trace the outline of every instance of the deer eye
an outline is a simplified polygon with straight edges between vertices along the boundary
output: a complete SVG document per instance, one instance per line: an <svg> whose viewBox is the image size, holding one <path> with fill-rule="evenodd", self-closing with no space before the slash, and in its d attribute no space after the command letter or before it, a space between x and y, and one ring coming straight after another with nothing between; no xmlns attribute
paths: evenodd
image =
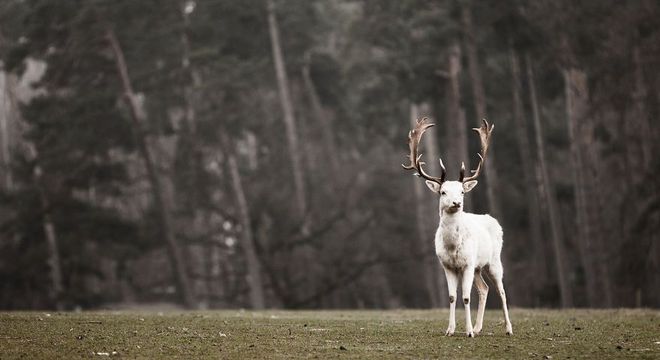
<svg viewBox="0 0 660 360"><path fill-rule="evenodd" d="M462 195L466 194L464 193L466 192L462 191Z"/></svg>
<svg viewBox="0 0 660 360"><path fill-rule="evenodd" d="M443 191L442 190L441 195L446 195L446 193L447 192Z"/></svg>

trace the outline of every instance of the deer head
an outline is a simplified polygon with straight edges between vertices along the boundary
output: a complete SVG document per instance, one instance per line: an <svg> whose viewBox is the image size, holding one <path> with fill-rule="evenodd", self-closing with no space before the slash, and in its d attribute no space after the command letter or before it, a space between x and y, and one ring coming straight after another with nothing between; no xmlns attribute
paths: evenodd
<svg viewBox="0 0 660 360"><path fill-rule="evenodd" d="M446 181L446 170L441 159L439 160L442 171L440 178L429 175L424 171L423 166L425 163L421 161L422 154L419 154L419 144L423 135L426 130L435 125L428 122L427 117L417 121L415 127L409 132L408 141L410 152L409 157L410 165L402 165L405 170L415 170L415 175L424 178L429 189L434 192L439 194L440 198L440 212L455 213L463 209L463 200L464 194L470 191L476 186L477 182L476 178L480 175L488 150L491 134L495 125L489 124L484 118L481 127L472 129L479 134L481 145L481 150L478 154L480 160L476 169L471 171L472 175L467 177L465 175L465 166L463 161L461 164L461 169L458 181Z"/></svg>

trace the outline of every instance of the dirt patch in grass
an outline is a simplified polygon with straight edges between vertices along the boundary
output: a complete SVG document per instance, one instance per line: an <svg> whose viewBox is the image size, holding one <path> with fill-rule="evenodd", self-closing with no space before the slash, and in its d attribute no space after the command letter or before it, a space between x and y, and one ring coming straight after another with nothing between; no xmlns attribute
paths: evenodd
<svg viewBox="0 0 660 360"><path fill-rule="evenodd" d="M500 311L487 311L482 334L472 339L464 336L463 312L458 311L456 336L444 337L448 313L444 310L358 311L265 311L143 312L122 311L118 312L50 313L38 312L0 312L0 359L19 358L41 359L52 358L259 358L474 358L487 359L536 358L540 359L595 358L660 358L660 312L649 310L534 310L514 309L511 313L514 336L505 336L503 320Z"/></svg>

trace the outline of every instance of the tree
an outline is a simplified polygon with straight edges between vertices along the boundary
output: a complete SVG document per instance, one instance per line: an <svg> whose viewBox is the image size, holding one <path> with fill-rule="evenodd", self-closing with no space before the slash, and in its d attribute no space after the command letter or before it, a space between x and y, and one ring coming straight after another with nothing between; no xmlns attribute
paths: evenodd
<svg viewBox="0 0 660 360"><path fill-rule="evenodd" d="M473 96L476 117L480 121L487 118L486 105L486 100L478 54L477 53L476 36L472 21L472 15L469 2L463 2L461 5L461 21L463 29L464 43L468 65L468 69ZM496 194L496 190L499 186L498 179L497 170L494 165L495 159L491 150L489 154L490 160L485 163L486 189L489 204L490 214L496 218L501 219L502 214Z"/></svg>
<svg viewBox="0 0 660 360"><path fill-rule="evenodd" d="M416 247L421 254L427 254L435 252L432 241L429 241L434 231L433 223L427 220L438 210L434 207L427 206L429 202L425 201L427 197L425 193L427 190L422 180L416 177L412 179L414 187L416 217L417 237L420 243ZM434 308L439 307L441 303L441 299L440 294L443 290L439 287L440 283L438 276L441 272L437 265L436 259L432 257L424 257L424 265L422 269L423 282L424 282L429 299L430 306ZM420 115L428 113L428 106L422 106L415 104L411 104L410 118L411 128L415 126L417 121L424 117ZM424 140L424 147L432 157L438 153L438 149L432 136L427 136ZM433 174L439 174L439 166L429 163L428 169Z"/></svg>
<svg viewBox="0 0 660 360"><path fill-rule="evenodd" d="M300 219L304 218L307 210L307 204L305 186L305 180L303 176L302 161L302 153L298 142L299 136L297 133L297 129L288 77L286 71L280 38L278 25L275 11L276 9L274 0L267 0L268 20L269 31L271 39L273 58L277 78L278 90L278 94L280 99L286 131L286 135L290 157L295 190L295 196Z"/></svg>
<svg viewBox="0 0 660 360"><path fill-rule="evenodd" d="M541 228L540 207L537 189L539 188L536 183L536 168L532 162L532 148L530 144L527 126L524 111L522 95L522 80L519 56L511 43L509 51L510 55L512 91L512 101L513 105L512 112L517 131L517 142L522 162L523 173L526 196L528 200L528 205L529 213L528 217L529 225L529 234L534 245L535 261L535 271L537 278L535 282L535 291L536 303L540 305L539 292L543 286L543 282L545 278L545 262L542 255L543 241L541 234ZM560 280L560 290L562 294L566 291L570 291L567 285ZM558 273L562 281L564 274L564 267Z"/></svg>
<svg viewBox="0 0 660 360"><path fill-rule="evenodd" d="M165 191L155 167L153 157L144 136L143 124L146 120L146 114L140 102L138 95L134 92L129 76L127 67L121 47L113 31L108 27L106 31L106 37L112 50L116 63L117 73L121 80L125 99L129 107L135 140L146 167L161 228L162 234L167 244L177 285L177 289L182 302L187 307L192 309L195 305L194 296L190 286L185 259L174 235L173 222L170 206L167 201Z"/></svg>
<svg viewBox="0 0 660 360"><path fill-rule="evenodd" d="M461 81L461 51L459 43L455 42L448 48L447 71L447 84L446 123L447 155L446 160L450 167L457 168L464 161L469 168L467 129L467 124L464 111L461 105L462 98L460 85ZM466 209L471 209L471 198L464 199Z"/></svg>
<svg viewBox="0 0 660 360"><path fill-rule="evenodd" d="M305 55L306 60L302 70L302 76L306 94L308 97L314 113L314 116L319 123L321 130L322 137L328 158L330 159L330 165L333 173L340 173L340 167L337 148L335 144L333 127L331 121L330 111L323 108L315 85L310 74L310 52Z"/></svg>
<svg viewBox="0 0 660 360"><path fill-rule="evenodd" d="M235 156L229 148L225 152L227 155L227 167L228 167L239 213L243 236L242 245L246 255L246 259L248 270L248 279L250 295L250 301L253 309L265 309L265 301L260 262L256 250L255 239L252 233L252 225L245 193L237 161ZM229 139L225 139L226 146L232 146Z"/></svg>
<svg viewBox="0 0 660 360"><path fill-rule="evenodd" d="M48 264L50 272L49 276L51 281L50 296L51 300L54 304L57 310L64 310L63 293L64 290L63 285L62 271L57 233L52 219L51 210L51 203L45 190L42 177L44 172L36 161L33 171L33 175L35 186L38 189L43 213L42 218L42 223L48 251ZM34 159L38 159L38 155L33 145L31 147Z"/></svg>
<svg viewBox="0 0 660 360"><path fill-rule="evenodd" d="M569 268L566 263L566 256L563 243L564 239L561 220L558 211L554 193L550 181L545 151L546 146L544 141L543 132L536 90L536 84L530 57L526 55L526 71L529 84L529 92L530 102L532 110L533 126L535 137L536 152L540 171L544 198L547 206L550 223L551 235L554 252L555 265L559 286L561 301L561 306L568 308L573 306L571 288L568 282L567 275L570 274ZM538 258L543 257L539 253Z"/></svg>

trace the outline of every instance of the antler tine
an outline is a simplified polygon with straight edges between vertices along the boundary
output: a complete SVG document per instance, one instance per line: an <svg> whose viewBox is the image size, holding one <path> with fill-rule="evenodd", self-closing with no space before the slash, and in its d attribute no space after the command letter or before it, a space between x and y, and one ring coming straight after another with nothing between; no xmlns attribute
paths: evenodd
<svg viewBox="0 0 660 360"><path fill-rule="evenodd" d="M446 169L441 158L439 158L439 162L441 167L442 172L441 175L441 181L444 182L446 177Z"/></svg>
<svg viewBox="0 0 660 360"><path fill-rule="evenodd" d="M464 178L464 165L462 165L460 179L458 180L463 182L473 180L477 178L480 174L487 154L491 135L494 128L494 124L489 124L486 119L482 119L482 125L478 128L472 128L479 134L481 145L481 152L477 154L480 159L477 167L475 170L471 170L472 175Z"/></svg>
<svg viewBox="0 0 660 360"><path fill-rule="evenodd" d="M410 149L409 158L410 164L406 165L402 164L402 167L407 170L416 170L416 175L428 180L433 181L440 184L445 181L445 176L446 172L441 160L440 161L442 169L442 173L441 177L434 177L427 174L422 167L425 163L421 161L422 154L418 153L420 141L425 131L435 125L428 122L428 118L422 118L421 120L417 120L416 125L409 133L408 137L409 149Z"/></svg>

